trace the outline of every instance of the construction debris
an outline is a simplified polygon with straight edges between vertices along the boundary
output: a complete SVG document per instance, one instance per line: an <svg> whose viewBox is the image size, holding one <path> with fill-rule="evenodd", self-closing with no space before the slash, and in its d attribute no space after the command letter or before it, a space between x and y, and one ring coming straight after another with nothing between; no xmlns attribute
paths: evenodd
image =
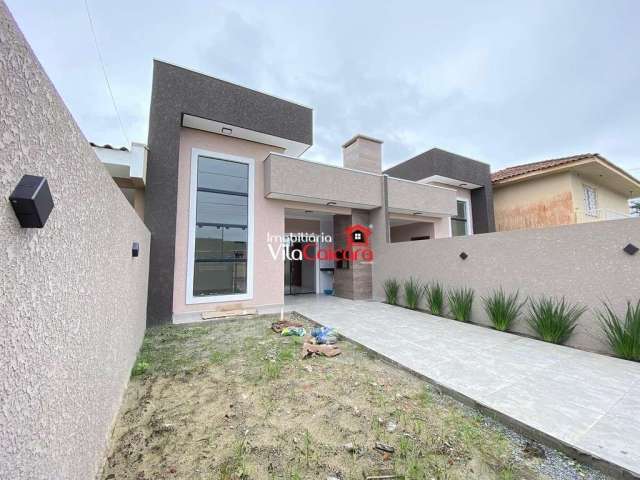
<svg viewBox="0 0 640 480"><path fill-rule="evenodd" d="M295 336L304 337L306 333L304 327L300 326L301 327L294 326L290 326L284 328L281 333L282 336Z"/></svg>
<svg viewBox="0 0 640 480"><path fill-rule="evenodd" d="M375 470L371 472L367 473L363 471L363 476L365 480L401 480L405 478L404 475L397 474L391 469L382 469L378 470Z"/></svg>
<svg viewBox="0 0 640 480"><path fill-rule="evenodd" d="M335 344L337 341L337 333L335 329L331 327L321 327L314 327L311 332L311 336L315 339L314 343L319 344Z"/></svg>
<svg viewBox="0 0 640 480"><path fill-rule="evenodd" d="M237 309L233 309L221 308L220 310L204 312L200 315L203 320L231 317L240 316L253 315L257 314L257 310L254 308Z"/></svg>
<svg viewBox="0 0 640 480"><path fill-rule="evenodd" d="M352 442L350 442L345 444L344 443L343 447L347 452L352 454L356 452L357 450L355 446Z"/></svg>
<svg viewBox="0 0 640 480"><path fill-rule="evenodd" d="M302 347L302 358L306 358L315 355L330 357L338 356L341 352L339 347L335 345L316 345L305 342Z"/></svg>
<svg viewBox="0 0 640 480"><path fill-rule="evenodd" d="M394 453L395 450L394 447L380 442L376 442L374 448L379 451L384 452L390 453Z"/></svg>
<svg viewBox="0 0 640 480"><path fill-rule="evenodd" d="M285 320L282 320L272 323L271 328L275 333L281 334L284 329L293 327L294 328L299 328L304 327L302 323Z"/></svg>

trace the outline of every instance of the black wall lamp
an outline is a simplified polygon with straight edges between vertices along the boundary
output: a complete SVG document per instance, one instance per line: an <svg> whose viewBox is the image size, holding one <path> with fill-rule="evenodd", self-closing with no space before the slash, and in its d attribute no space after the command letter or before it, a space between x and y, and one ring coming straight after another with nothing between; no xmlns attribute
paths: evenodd
<svg viewBox="0 0 640 480"><path fill-rule="evenodd" d="M459 256L462 260L466 260L468 258L468 254L464 251L460 253Z"/></svg>
<svg viewBox="0 0 640 480"><path fill-rule="evenodd" d="M138 257L140 248L139 246L139 242L133 242L132 247L132 257Z"/></svg>
<svg viewBox="0 0 640 480"><path fill-rule="evenodd" d="M24 175L14 190L9 199L22 228L43 228L54 206L53 200L51 194L46 178L38 176L28 175Z"/></svg>
<svg viewBox="0 0 640 480"><path fill-rule="evenodd" d="M633 255L637 253L640 249L638 247L631 243L628 243L623 249L624 252L630 255Z"/></svg>

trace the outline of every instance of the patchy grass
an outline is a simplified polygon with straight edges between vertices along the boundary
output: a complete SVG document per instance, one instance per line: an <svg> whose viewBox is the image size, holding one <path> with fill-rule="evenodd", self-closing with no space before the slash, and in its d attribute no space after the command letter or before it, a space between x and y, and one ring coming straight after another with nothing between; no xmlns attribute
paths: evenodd
<svg viewBox="0 0 640 480"><path fill-rule="evenodd" d="M482 416L439 392L414 376L377 358L365 350L346 341L338 342L344 353L334 358L300 359L301 338L276 336L269 328L273 319L263 317L195 327L165 327L148 329L111 441L109 454L102 475L102 479L323 479L330 475L343 479L363 479L363 473L387 468L410 479L528 479L547 478L536 472L540 459L522 459L520 446ZM377 441L394 447L394 454L384 455L373 448Z"/></svg>

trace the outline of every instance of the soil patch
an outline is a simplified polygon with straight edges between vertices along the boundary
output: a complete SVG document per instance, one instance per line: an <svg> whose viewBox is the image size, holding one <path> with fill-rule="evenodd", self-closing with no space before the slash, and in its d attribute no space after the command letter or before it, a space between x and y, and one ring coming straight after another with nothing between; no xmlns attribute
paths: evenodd
<svg viewBox="0 0 640 480"><path fill-rule="evenodd" d="M563 469L562 477L549 476L549 461L560 455L530 455L522 450L536 448L503 427L445 395L409 373L390 364L345 340L337 342L343 353L332 358L314 356L302 359L302 337L283 337L270 330L275 317L263 316L190 327L170 326L148 329L111 440L110 450L100 478L105 479L363 479L367 475L398 475L408 479L472 479L604 478L577 463ZM293 316L310 330L307 321Z"/></svg>

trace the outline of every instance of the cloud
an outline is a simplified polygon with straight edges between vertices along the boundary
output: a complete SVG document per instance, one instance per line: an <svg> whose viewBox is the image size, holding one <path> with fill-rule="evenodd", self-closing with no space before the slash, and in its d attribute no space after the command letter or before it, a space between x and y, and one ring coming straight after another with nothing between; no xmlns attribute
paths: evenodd
<svg viewBox="0 0 640 480"><path fill-rule="evenodd" d="M634 20L640 16L640 1L617 1L615 7L597 0L510 2L405 2L402 9L382 2L288 2L247 1L241 2L157 1L152 6L119 2L91 2L99 37L117 99L131 138L145 140L152 58L157 57L314 107L314 144L305 157L336 164L341 162L340 145L357 132L383 138L386 167L435 146L488 162L496 169L510 164L596 150L625 168L640 167L640 63L636 60L640 39ZM86 134L98 141L117 143L117 124L100 76L80 6L69 0L67 7L37 4L35 0L9 0L10 7Z"/></svg>

